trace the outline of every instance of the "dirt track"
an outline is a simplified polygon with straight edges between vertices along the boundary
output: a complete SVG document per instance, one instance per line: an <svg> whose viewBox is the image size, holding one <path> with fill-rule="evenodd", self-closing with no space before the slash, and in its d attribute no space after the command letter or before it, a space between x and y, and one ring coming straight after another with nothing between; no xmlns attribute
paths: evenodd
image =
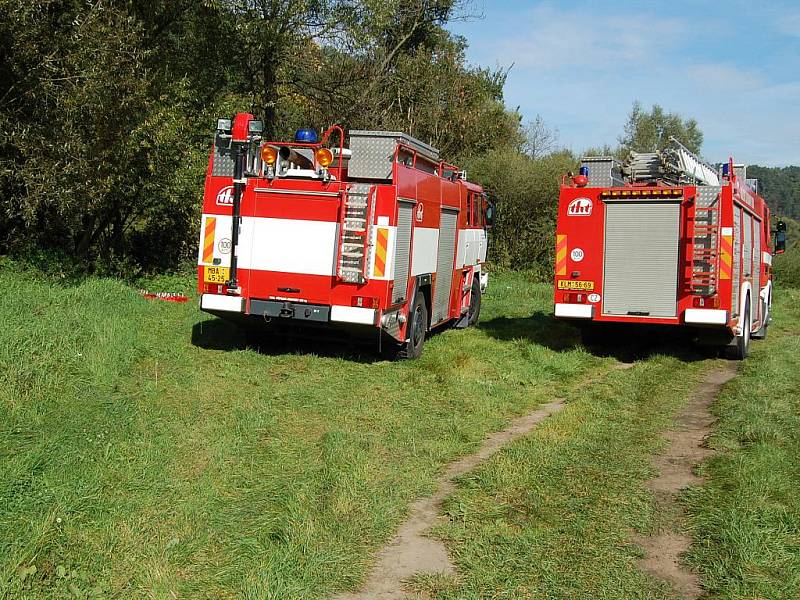
<svg viewBox="0 0 800 600"><path fill-rule="evenodd" d="M703 479L694 474L694 467L711 453L703 444L714 421L709 409L721 387L736 375L734 364L725 364L714 371L699 385L689 403L676 419L675 427L662 435L669 444L664 452L653 458L653 464L660 474L647 484L654 493L658 512L668 517L664 519L665 527L651 536L634 536L633 541L645 550L645 557L639 561L640 568L653 576L668 581L682 598L695 599L702 594L699 578L681 564L681 556L691 545L691 538L680 533L683 516L676 495L685 487L701 484ZM418 500L410 506L407 519L403 522L394 538L379 551L375 565L360 592L340 594L335 600L398 600L408 597L404 583L416 574L452 574L456 572L443 543L424 535L441 520L441 506L445 498L455 491L454 479L470 471L508 444L532 431L542 421L564 408L564 399L558 399L514 420L508 428L490 435L477 452L451 463L439 479L436 491L433 495ZM632 363L619 363L614 369L621 370L631 368Z"/></svg>
<svg viewBox="0 0 800 600"><path fill-rule="evenodd" d="M644 549L646 556L639 561L639 566L644 572L668 582L682 598L692 599L699 598L703 592L698 575L681 564L681 557L690 547L692 539L681 532L684 515L676 496L683 488L703 484L703 479L695 474L694 469L696 465L709 457L712 452L704 445L715 419L709 409L722 386L736 375L736 366L732 363L728 363L711 372L697 389L689 403L676 419L675 427L662 435L669 444L663 453L653 457L653 465L660 474L648 482L648 486L654 493L657 512L662 515L664 524L661 530L649 536L634 536L633 541Z"/></svg>
<svg viewBox="0 0 800 600"><path fill-rule="evenodd" d="M362 589L358 593L338 595L336 600L394 600L406 597L404 582L417 573L454 573L455 569L442 542L425 536L425 532L437 524L441 516L441 506L444 499L455 491L454 479L470 471L508 444L528 433L549 416L561 410L565 404L562 399L541 406L533 412L517 418L505 429L489 436L477 452L451 463L439 479L436 492L431 496L418 500L411 505L407 519L400 527L397 534L378 554L375 566Z"/></svg>

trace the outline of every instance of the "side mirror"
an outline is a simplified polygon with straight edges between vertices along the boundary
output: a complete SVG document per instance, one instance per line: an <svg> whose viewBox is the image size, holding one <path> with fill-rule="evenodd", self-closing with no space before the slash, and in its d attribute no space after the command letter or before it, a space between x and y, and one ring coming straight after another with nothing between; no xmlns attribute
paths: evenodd
<svg viewBox="0 0 800 600"><path fill-rule="evenodd" d="M774 232L775 238L775 254L781 254L785 253L787 237L786 232L786 223L782 221L779 221L776 227L776 231Z"/></svg>
<svg viewBox="0 0 800 600"><path fill-rule="evenodd" d="M493 203L487 202L485 210L485 223L487 227L491 227L494 225L495 217L495 208Z"/></svg>

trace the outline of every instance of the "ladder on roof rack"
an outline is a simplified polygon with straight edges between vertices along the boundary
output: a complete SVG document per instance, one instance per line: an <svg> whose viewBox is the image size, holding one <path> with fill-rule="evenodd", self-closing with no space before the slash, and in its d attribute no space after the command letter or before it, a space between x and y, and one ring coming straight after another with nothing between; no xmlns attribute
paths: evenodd
<svg viewBox="0 0 800 600"><path fill-rule="evenodd" d="M670 185L696 184L712 186L720 185L719 176L715 169L685 147L675 137L670 137L668 146L661 151L645 153L631 151L622 168L623 173L631 183L662 181Z"/></svg>
<svg viewBox="0 0 800 600"><path fill-rule="evenodd" d="M367 184L356 184L349 187L343 194L339 220L339 243L337 261L337 278L344 282L361 284L367 282L371 231L371 218L374 206L374 188Z"/></svg>
<svg viewBox="0 0 800 600"><path fill-rule="evenodd" d="M689 285L691 293L706 296L714 295L719 288L720 230L720 188L715 186L698 187L698 196L695 201L693 217L688 220L689 226L687 233L690 243L690 251L688 255L691 262L691 274Z"/></svg>

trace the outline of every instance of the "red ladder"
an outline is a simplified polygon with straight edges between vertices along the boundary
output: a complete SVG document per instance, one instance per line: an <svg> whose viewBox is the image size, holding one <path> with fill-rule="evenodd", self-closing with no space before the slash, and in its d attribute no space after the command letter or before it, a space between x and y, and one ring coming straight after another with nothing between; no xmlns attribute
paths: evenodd
<svg viewBox="0 0 800 600"><path fill-rule="evenodd" d="M689 256L691 263L691 274L689 282L690 293L710 296L717 292L719 285L719 271L720 219L719 196L707 206L701 206L695 201L693 218L689 219L690 229L687 233L690 241L690 249Z"/></svg>

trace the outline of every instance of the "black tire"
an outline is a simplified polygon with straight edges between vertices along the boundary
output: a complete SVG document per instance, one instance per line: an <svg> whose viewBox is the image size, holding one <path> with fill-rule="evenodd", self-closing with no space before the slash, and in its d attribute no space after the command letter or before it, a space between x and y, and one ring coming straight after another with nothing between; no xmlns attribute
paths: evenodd
<svg viewBox="0 0 800 600"><path fill-rule="evenodd" d="M417 292L413 302L409 313L408 322L407 341L401 347L397 354L397 359L414 359L419 357L422 353L428 326L428 312L424 296L421 292Z"/></svg>
<svg viewBox="0 0 800 600"><path fill-rule="evenodd" d="M480 284L480 275L475 274L472 286L470 303L467 315L467 326L474 326L478 323L479 319L482 301L482 296Z"/></svg>
<svg viewBox="0 0 800 600"><path fill-rule="evenodd" d="M750 306L750 302L748 298L745 308L742 333L735 338L733 345L727 348L728 357L734 360L745 360L749 354L749 350L751 335L750 326L751 328Z"/></svg>

